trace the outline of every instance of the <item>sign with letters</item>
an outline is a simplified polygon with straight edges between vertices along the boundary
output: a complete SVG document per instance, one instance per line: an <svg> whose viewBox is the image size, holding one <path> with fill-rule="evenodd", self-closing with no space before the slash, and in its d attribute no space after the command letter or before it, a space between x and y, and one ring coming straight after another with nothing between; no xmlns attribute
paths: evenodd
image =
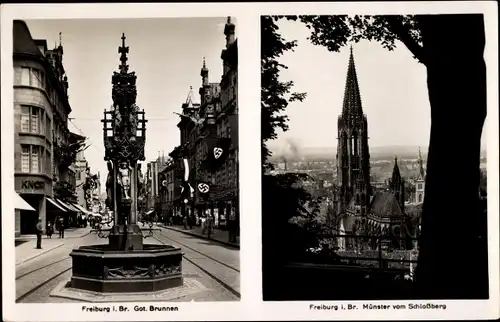
<svg viewBox="0 0 500 322"><path fill-rule="evenodd" d="M41 190L43 190L45 187L45 182L43 181L27 180L23 180L21 183L21 189Z"/></svg>

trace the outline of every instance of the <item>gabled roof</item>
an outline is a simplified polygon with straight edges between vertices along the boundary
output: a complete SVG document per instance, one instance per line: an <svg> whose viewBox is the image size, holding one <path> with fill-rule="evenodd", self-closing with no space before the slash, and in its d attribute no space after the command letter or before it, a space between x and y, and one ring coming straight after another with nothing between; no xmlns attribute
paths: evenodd
<svg viewBox="0 0 500 322"><path fill-rule="evenodd" d="M403 214L398 202L393 194L389 192L376 192L373 198L372 202L370 206L370 213L371 213L380 217L387 218L393 217L402 216Z"/></svg>

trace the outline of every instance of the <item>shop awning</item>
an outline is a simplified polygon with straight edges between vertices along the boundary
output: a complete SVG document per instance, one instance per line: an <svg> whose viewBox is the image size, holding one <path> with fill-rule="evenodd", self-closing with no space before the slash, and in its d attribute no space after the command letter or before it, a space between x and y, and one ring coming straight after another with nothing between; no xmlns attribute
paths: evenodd
<svg viewBox="0 0 500 322"><path fill-rule="evenodd" d="M146 212L145 215L148 215L154 212L154 210L150 210Z"/></svg>
<svg viewBox="0 0 500 322"><path fill-rule="evenodd" d="M79 210L79 211L84 213L85 214L89 215L93 214L78 204L70 204L73 206Z"/></svg>
<svg viewBox="0 0 500 322"><path fill-rule="evenodd" d="M58 199L56 199L58 203L59 203L68 210L72 212L79 212L81 211L72 206L68 203L66 203Z"/></svg>
<svg viewBox="0 0 500 322"><path fill-rule="evenodd" d="M15 209L22 210L36 211L33 207L26 202L16 191L15 194Z"/></svg>
<svg viewBox="0 0 500 322"><path fill-rule="evenodd" d="M64 212L67 212L67 210L65 209L59 204L54 200L49 197L46 197L47 201L55 207Z"/></svg>

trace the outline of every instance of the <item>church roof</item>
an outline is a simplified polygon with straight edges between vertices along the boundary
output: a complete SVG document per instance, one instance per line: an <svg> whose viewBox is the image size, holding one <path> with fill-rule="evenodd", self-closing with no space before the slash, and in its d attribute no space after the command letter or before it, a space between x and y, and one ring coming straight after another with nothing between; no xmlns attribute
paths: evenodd
<svg viewBox="0 0 500 322"><path fill-rule="evenodd" d="M370 206L370 212L375 215L381 217L386 217L384 218L402 216L403 214L398 202L393 194L389 192L376 192L373 198L372 202Z"/></svg>
<svg viewBox="0 0 500 322"><path fill-rule="evenodd" d="M350 50L350 55L348 68L347 72L342 113L342 117L346 118L345 117L357 115L363 115L361 100L358 81L355 66L352 48L352 46Z"/></svg>

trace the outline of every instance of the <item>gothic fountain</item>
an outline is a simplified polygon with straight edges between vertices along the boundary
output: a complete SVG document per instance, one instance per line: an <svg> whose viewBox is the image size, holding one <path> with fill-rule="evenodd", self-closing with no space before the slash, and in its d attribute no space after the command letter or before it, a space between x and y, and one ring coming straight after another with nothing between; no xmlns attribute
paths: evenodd
<svg viewBox="0 0 500 322"><path fill-rule="evenodd" d="M122 45L119 49L121 63L118 72L114 72L112 78L112 94L113 106L112 110L104 112L103 127L104 132L105 160L108 164L108 178L107 183L108 205L114 211L113 226L109 229L99 229L99 236L108 238L110 243L85 246L74 249L70 255L73 263L71 281L52 296L76 298L87 291L94 294L86 300L94 301L96 295L112 295L164 291L171 288L183 286L184 280L182 274L182 249L170 245L148 244L143 243L144 238L153 235L153 226L145 229L139 228L137 207L140 164L137 162L145 160L144 151L145 146L146 122L144 110L140 111L136 104L136 72L128 72L127 55L129 48L125 46L125 36L122 35Z"/></svg>

